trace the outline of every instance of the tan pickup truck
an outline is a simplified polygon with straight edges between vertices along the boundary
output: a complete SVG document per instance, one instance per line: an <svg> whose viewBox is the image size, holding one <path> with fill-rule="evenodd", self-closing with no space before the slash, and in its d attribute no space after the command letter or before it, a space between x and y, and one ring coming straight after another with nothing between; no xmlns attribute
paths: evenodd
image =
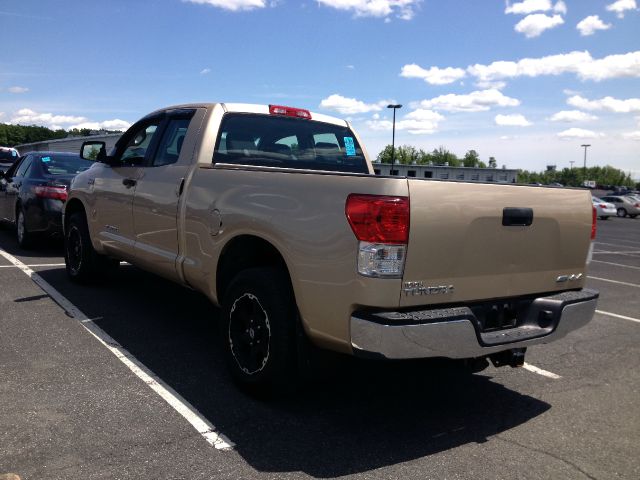
<svg viewBox="0 0 640 480"><path fill-rule="evenodd" d="M184 105L158 110L131 126L108 156L102 142L85 142L81 155L97 162L73 180L64 214L66 267L72 281L90 281L123 260L205 294L221 309L221 329L230 370L241 385L258 388L281 384L299 359L301 338L317 346L348 354L393 359L440 357L471 359L486 364L521 366L527 346L553 341L588 322L594 314L599 293L583 288L595 230L595 218L589 191L581 190L376 176L358 136L346 121L290 107L216 103Z"/></svg>

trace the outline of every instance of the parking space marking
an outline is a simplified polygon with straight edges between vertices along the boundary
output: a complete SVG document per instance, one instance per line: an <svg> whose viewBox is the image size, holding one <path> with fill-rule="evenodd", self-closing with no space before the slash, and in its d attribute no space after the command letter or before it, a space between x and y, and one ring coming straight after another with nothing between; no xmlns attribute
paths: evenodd
<svg viewBox="0 0 640 480"><path fill-rule="evenodd" d="M539 368L535 366L525 362L522 367L523 368L533 373L534 373L553 379L557 379L555 380L562 378L561 376L556 374Z"/></svg>
<svg viewBox="0 0 640 480"><path fill-rule="evenodd" d="M604 245L608 245L617 247L621 247L634 248L633 246L621 244L619 243L610 243L598 241L595 241L596 244ZM629 241L627 242L631 242L636 243L632 241ZM624 240L623 240L621 241L626 241Z"/></svg>
<svg viewBox="0 0 640 480"><path fill-rule="evenodd" d="M23 272L58 304L66 313L77 321L104 346L120 360L131 371L154 391L174 409L188 421L209 444L220 450L231 450L235 445L220 432L187 401L178 393L138 360L114 339L100 328L86 315L40 276L25 264L0 248L0 255L6 259Z"/></svg>
<svg viewBox="0 0 640 480"><path fill-rule="evenodd" d="M605 264L622 267L640 270L640 267L616 263L609 262L597 260L592 260L592 262L600 263Z"/></svg>
<svg viewBox="0 0 640 480"><path fill-rule="evenodd" d="M635 240L621 239L610 239L606 237L599 237L604 239L605 240L614 240L617 242L622 242L631 243L635 245L633 246L640 245L640 242L634 241ZM626 247L631 247L630 245L626 245L623 243L614 244L608 243L611 245L616 245ZM599 243L605 243L603 242L596 242Z"/></svg>
<svg viewBox="0 0 640 480"><path fill-rule="evenodd" d="M638 319L631 317L626 316L613 313L599 310L594 311L599 314L613 317L640 323L640 319Z"/></svg>
<svg viewBox="0 0 640 480"><path fill-rule="evenodd" d="M25 265L28 267L54 267L65 266L65 263L56 263L54 264L31 264ZM0 268L20 268L16 265L11 264L13 265L4 265L0 266Z"/></svg>
<svg viewBox="0 0 640 480"><path fill-rule="evenodd" d="M592 253L597 254L607 254L620 255L624 255L633 256L640 253L640 250L627 251L623 252L619 251L602 251L596 250Z"/></svg>
<svg viewBox="0 0 640 480"><path fill-rule="evenodd" d="M640 288L640 285L631 283L614 280L591 276L587 276L587 278L600 281L609 282L611 283Z"/></svg>

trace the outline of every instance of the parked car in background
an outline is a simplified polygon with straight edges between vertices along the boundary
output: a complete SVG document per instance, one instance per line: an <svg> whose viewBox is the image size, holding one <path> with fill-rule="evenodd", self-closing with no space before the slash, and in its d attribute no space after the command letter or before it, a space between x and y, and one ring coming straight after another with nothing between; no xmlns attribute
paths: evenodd
<svg viewBox="0 0 640 480"><path fill-rule="evenodd" d="M592 199L593 206L596 208L597 215L600 219L604 220L608 219L608 217L616 215L617 211L616 207L613 203L609 203L597 197L593 196Z"/></svg>
<svg viewBox="0 0 640 480"><path fill-rule="evenodd" d="M634 197L630 196L613 196L610 195L602 197L602 200L615 204L617 215L619 217L626 217L627 215L632 218L635 218L640 212L640 201Z"/></svg>
<svg viewBox="0 0 640 480"><path fill-rule="evenodd" d="M16 149L7 147L0 147L0 172L6 172L15 162L19 157L18 151Z"/></svg>
<svg viewBox="0 0 640 480"><path fill-rule="evenodd" d="M89 168L93 163L80 158L78 154L53 152L33 152L26 155L16 162L5 172L0 173L0 219L15 224L18 243L22 247L28 247L36 235L62 235L62 209L67 197L67 192L71 179L78 173Z"/></svg>

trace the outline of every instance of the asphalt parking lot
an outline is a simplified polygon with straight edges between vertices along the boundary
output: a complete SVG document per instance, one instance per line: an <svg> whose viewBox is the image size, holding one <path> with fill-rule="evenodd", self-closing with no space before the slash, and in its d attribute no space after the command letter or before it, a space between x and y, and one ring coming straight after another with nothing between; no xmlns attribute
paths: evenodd
<svg viewBox="0 0 640 480"><path fill-rule="evenodd" d="M556 343L530 348L526 360L531 369L490 368L472 376L441 362L375 363L344 359L304 390L265 403L238 393L225 372L215 326L217 311L204 297L124 264L111 280L92 288L73 285L66 279L60 243L28 251L19 250L10 228L0 228L0 474L12 472L24 479L241 478L285 478L546 479L640 479L640 219L614 218L599 222L597 243L587 285L601 291L598 312L591 323ZM33 281L42 279L63 297L52 296Z"/></svg>

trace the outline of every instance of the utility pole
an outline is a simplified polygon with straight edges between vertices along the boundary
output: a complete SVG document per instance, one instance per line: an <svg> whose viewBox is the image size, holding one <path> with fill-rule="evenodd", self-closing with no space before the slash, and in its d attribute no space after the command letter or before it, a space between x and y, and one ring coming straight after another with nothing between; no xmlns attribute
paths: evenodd
<svg viewBox="0 0 640 480"><path fill-rule="evenodd" d="M584 155L583 174L583 184L586 180L586 168L587 152L587 148L591 146L590 144L583 144L580 146L584 148Z"/></svg>
<svg viewBox="0 0 640 480"><path fill-rule="evenodd" d="M392 142L392 157L391 170L390 174L392 174L394 165L395 155L395 131L396 113L396 109L402 108L402 104L391 104L386 107L393 109L393 113Z"/></svg>

